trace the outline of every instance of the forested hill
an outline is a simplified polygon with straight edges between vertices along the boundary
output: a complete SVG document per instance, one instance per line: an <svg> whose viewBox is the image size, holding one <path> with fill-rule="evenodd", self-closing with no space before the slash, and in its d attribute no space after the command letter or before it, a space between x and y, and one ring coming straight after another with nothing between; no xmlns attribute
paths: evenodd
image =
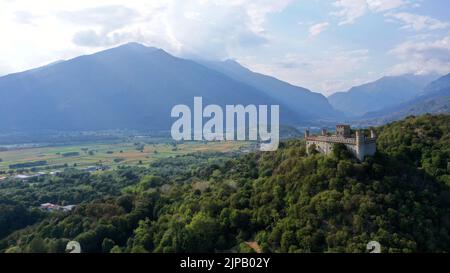
<svg viewBox="0 0 450 273"><path fill-rule="evenodd" d="M450 186L450 165L449 161L450 155L450 115L440 115L434 116L428 114L420 117L409 117L402 121L395 122L384 126L380 128L380 135L377 144L379 149L388 155L402 161L407 162L423 170L431 176L436 178Z"/></svg>
<svg viewBox="0 0 450 273"><path fill-rule="evenodd" d="M183 156L158 162L146 169L124 169L101 175L66 173L51 181L37 181L32 188L15 189L13 182L5 182L0 189L0 195L11 199L9 205L18 198L13 191L21 192L21 198L29 197L36 202L50 190L68 193L46 196L46 201L73 202L74 198L90 200L71 213L44 216L32 226L15 232L3 239L0 245L2 252L63 252L66 241L74 239L80 242L85 252L178 252L253 251L246 242L255 248L255 241L263 252L365 252L367 242L374 240L381 242L382 252L450 252L450 225L449 132L450 116L434 116L412 117L377 129L379 136L377 155L362 162L356 162L342 146L336 146L332 156L318 154L307 156L303 140L285 142L276 152L247 154L239 157L207 157L199 155ZM96 196L102 190L102 197Z"/></svg>

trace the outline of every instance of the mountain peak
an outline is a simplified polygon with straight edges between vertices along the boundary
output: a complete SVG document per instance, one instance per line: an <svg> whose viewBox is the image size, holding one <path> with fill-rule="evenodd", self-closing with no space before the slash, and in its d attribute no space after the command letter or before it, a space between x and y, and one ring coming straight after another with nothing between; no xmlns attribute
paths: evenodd
<svg viewBox="0 0 450 273"><path fill-rule="evenodd" d="M111 49L120 49L137 50L148 50L155 51L159 50L163 51L162 49L154 47L150 47L140 43L136 42L129 42L116 47Z"/></svg>
<svg viewBox="0 0 450 273"><path fill-rule="evenodd" d="M223 62L230 65L234 65L243 66L234 59L227 59Z"/></svg>
<svg viewBox="0 0 450 273"><path fill-rule="evenodd" d="M125 43L124 46L129 46L142 47L146 47L144 44L136 42L127 42L129 43Z"/></svg>
<svg viewBox="0 0 450 273"><path fill-rule="evenodd" d="M94 53L93 56L104 58L110 58L114 59L121 58L129 58L133 56L136 58L140 58L147 55L155 55L153 54L164 56L173 56L168 53L162 49L154 47L150 47L136 42L129 42L131 43L126 43L118 46ZM79 57L83 58L86 56L81 56Z"/></svg>

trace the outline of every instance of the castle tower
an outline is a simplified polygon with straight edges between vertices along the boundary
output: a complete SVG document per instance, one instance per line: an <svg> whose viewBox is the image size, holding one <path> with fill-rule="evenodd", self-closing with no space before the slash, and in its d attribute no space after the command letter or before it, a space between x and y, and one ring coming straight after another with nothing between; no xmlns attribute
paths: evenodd
<svg viewBox="0 0 450 273"><path fill-rule="evenodd" d="M305 132L304 137L305 135L305 140L308 136L309 138L310 133L308 129L306 129Z"/></svg>
<svg viewBox="0 0 450 273"><path fill-rule="evenodd" d="M372 129L370 129L370 137L373 139L377 137L375 131Z"/></svg>
<svg viewBox="0 0 450 273"><path fill-rule="evenodd" d="M321 131L321 135L323 136L326 136L327 135L327 131L324 127Z"/></svg>
<svg viewBox="0 0 450 273"><path fill-rule="evenodd" d="M357 130L356 131L355 139L356 143L356 156L360 161L364 160L365 154L365 137L363 131L362 133L359 129Z"/></svg>
<svg viewBox="0 0 450 273"><path fill-rule="evenodd" d="M350 126L348 125L336 125L336 135L339 136L347 138L350 137L351 131Z"/></svg>
<svg viewBox="0 0 450 273"><path fill-rule="evenodd" d="M355 138L356 140L356 144L357 146L361 146L365 143L364 142L365 137L363 131L362 133L360 129L356 130Z"/></svg>

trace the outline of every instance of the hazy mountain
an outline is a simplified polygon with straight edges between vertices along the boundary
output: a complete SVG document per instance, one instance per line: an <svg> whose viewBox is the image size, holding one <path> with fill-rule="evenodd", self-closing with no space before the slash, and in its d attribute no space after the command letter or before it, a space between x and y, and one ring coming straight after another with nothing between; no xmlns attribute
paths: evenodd
<svg viewBox="0 0 450 273"><path fill-rule="evenodd" d="M424 90L423 95L428 95L428 96L445 94L449 92L450 86L450 74L448 74L430 83Z"/></svg>
<svg viewBox="0 0 450 273"><path fill-rule="evenodd" d="M298 104L300 110L292 111L294 104L284 104L287 91L278 97L265 91L260 91L255 84L249 84L192 61L174 57L160 49L146 47L135 42L91 55L79 57L23 72L0 77L0 130L30 130L47 129L70 130L127 129L152 129L165 130L169 129L174 120L170 116L172 106L179 104L193 105L193 96L202 96L204 104L276 104L280 104L281 121L285 124L296 124L312 118L320 117L322 112L330 113L329 106L320 95L292 86L291 89L300 93ZM289 85L270 79L280 85Z"/></svg>
<svg viewBox="0 0 450 273"><path fill-rule="evenodd" d="M238 81L245 83L262 91L271 97L276 98L296 112L305 115L319 119L335 119L342 115L342 114L333 109L333 108L322 94L315 93L307 89L289 84L273 77L254 72L244 67L234 60L227 60L222 62L208 61L197 61L208 67L218 71Z"/></svg>
<svg viewBox="0 0 450 273"><path fill-rule="evenodd" d="M438 76L433 75L423 76L413 75L405 75L399 76L384 77L376 81L352 88L346 92L338 92L327 98L334 108L345 113L349 116L360 116L372 111L376 111L388 107L396 105L408 101L423 92L424 87Z"/></svg>
<svg viewBox="0 0 450 273"><path fill-rule="evenodd" d="M363 121L367 121L371 124L381 124L395 120L398 120L410 115L420 115L428 113L433 114L450 114L450 73L428 84L420 94L414 98L406 102L389 107L384 108L378 111L370 112L361 117Z"/></svg>
<svg viewBox="0 0 450 273"><path fill-rule="evenodd" d="M405 117L414 115L415 116L419 116L427 113L434 114L450 114L450 96L445 96L439 97L425 99L414 104L404 106L387 113L375 112L367 113L359 123L366 125L380 125L405 118Z"/></svg>

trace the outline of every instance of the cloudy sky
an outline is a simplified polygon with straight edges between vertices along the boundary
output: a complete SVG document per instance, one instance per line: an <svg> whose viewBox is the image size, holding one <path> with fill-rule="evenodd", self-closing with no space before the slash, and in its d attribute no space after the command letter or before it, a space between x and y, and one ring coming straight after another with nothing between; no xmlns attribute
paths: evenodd
<svg viewBox="0 0 450 273"><path fill-rule="evenodd" d="M450 73L450 1L446 0L212 0L127 0L38 0L0 0L0 75L21 71L63 59L91 53L132 41L161 48L177 56L189 58L220 59L234 59L255 71L272 75L289 82L328 95L334 92L345 90L352 86L373 80L385 75L441 73Z"/></svg>

